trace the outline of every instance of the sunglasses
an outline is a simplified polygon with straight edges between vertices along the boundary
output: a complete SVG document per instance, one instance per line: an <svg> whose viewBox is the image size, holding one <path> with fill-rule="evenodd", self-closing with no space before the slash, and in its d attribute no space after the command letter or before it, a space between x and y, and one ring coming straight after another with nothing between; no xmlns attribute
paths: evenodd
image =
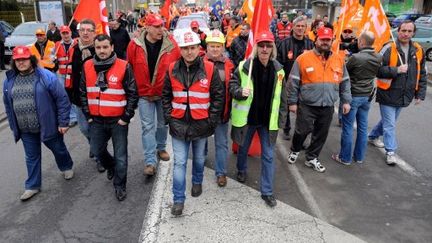
<svg viewBox="0 0 432 243"><path fill-rule="evenodd" d="M343 33L350 34L354 32L351 30L344 30Z"/></svg>
<svg viewBox="0 0 432 243"><path fill-rule="evenodd" d="M273 44L272 43L268 43L260 42L262 43L258 43L258 47L262 48L267 47L268 48L272 48L273 46Z"/></svg>
<svg viewBox="0 0 432 243"><path fill-rule="evenodd" d="M36 36L45 36L45 34L36 34Z"/></svg>

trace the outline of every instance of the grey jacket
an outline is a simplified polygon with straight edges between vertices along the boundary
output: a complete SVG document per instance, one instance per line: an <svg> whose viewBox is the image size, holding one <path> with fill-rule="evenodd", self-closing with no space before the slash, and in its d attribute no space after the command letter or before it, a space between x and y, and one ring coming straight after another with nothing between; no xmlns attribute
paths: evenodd
<svg viewBox="0 0 432 243"><path fill-rule="evenodd" d="M233 99L242 100L248 98L242 96L242 89L241 85L240 72L243 72L247 75L249 71L249 67L251 59L245 61L242 71L237 67L229 83L229 90L231 95ZM279 128L283 128L286 122L288 110L286 93L286 84L283 80L282 86L281 97L281 101L279 110L278 123ZM246 133L249 127L247 124L246 126L239 128L233 126L231 130L231 137L233 141L240 145L244 143ZM275 144L277 139L278 131L271 130L269 131L270 143ZM276 72L284 68L277 60L271 61L274 66ZM275 75L275 79L274 85L278 84L277 83L277 75ZM252 75L251 80L255 79Z"/></svg>
<svg viewBox="0 0 432 243"><path fill-rule="evenodd" d="M365 48L360 50L360 52L353 54L348 60L346 66L351 82L351 92L352 96L371 96L374 86L374 81L382 62L382 56L375 52L373 48Z"/></svg>
<svg viewBox="0 0 432 243"><path fill-rule="evenodd" d="M310 72L314 72L313 68L306 65L300 66L297 58L294 64L288 78L288 105L295 105L299 103L305 104L310 106L325 107L334 106L335 102L340 98L343 104L350 103L352 99L350 87L350 79L345 65L343 65L343 71L341 83L337 84L329 82L302 84L301 70L310 70ZM318 55L316 50L314 48L313 52ZM322 74L316 73L316 75L324 76ZM301 58L305 53L297 57ZM309 61L315 61L314 59Z"/></svg>

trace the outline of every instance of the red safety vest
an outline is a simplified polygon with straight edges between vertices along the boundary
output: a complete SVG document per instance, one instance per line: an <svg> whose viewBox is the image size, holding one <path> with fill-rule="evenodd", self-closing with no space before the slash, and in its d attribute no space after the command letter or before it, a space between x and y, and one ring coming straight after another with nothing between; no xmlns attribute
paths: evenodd
<svg viewBox="0 0 432 243"><path fill-rule="evenodd" d="M173 69L175 63L171 63L169 67L169 75L171 82L173 97L171 102L172 106L171 116L174 118L180 119L184 117L187 107L189 106L192 118L195 120L206 119L209 117L208 111L210 104L210 89L214 65L210 62L204 60L204 65L206 74L206 78L199 80L195 81L188 89L176 78L172 74Z"/></svg>
<svg viewBox="0 0 432 243"><path fill-rule="evenodd" d="M418 88L418 84L420 79L421 66L421 62L423 58L422 49L422 47L417 42L413 42L414 48L415 46L417 50L416 53L416 64L417 68L416 85L415 89L417 92ZM396 67L398 62L398 53L397 48L395 42L391 43L391 48L389 64L390 67ZM382 79L377 79L377 87L384 90L388 90L390 88L392 81L392 79L386 79L380 78Z"/></svg>
<svg viewBox="0 0 432 243"><path fill-rule="evenodd" d="M56 56L58 61L59 67L58 71L60 75L65 75L65 80L64 87L70 89L72 88L71 73L72 75L72 65L71 65L73 53L74 53L74 48L73 48L76 43L73 39L72 42L67 52L66 50L63 41L59 41L55 43Z"/></svg>
<svg viewBox="0 0 432 243"><path fill-rule="evenodd" d="M282 22L278 22L277 24L277 28L278 38L280 39L284 39L290 36L291 33L292 25L293 24L289 23L285 26Z"/></svg>
<svg viewBox="0 0 432 243"><path fill-rule="evenodd" d="M126 95L123 86L123 81L127 65L126 61L117 58L112 66L105 75L106 75L108 83L108 87L105 91L101 91L99 87L96 86L97 80L97 74L95 70L93 60L86 61L84 65L88 105L90 114L94 116L111 117L116 117L124 115L124 108L127 104Z"/></svg>

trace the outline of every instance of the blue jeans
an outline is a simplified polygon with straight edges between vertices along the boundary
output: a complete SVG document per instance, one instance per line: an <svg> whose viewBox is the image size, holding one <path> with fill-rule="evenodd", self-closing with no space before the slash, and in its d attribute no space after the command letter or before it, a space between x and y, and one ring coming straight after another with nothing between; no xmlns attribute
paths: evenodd
<svg viewBox="0 0 432 243"><path fill-rule="evenodd" d="M370 107L369 97L353 97L352 99L350 112L347 114L342 116L342 126L341 143L341 147L339 155L340 159L345 162L351 162L352 158L356 161L363 161L365 157L367 145L367 136L368 118L368 114ZM353 127L356 120L357 122L357 134L354 149L353 155L352 156L353 134Z"/></svg>
<svg viewBox="0 0 432 243"><path fill-rule="evenodd" d="M386 152L395 152L397 148L396 131L396 122L399 115L403 107L396 107L384 105L380 104L380 109L381 119L378 123L372 130L369 135L369 139L374 139L383 136L383 140L385 147Z"/></svg>
<svg viewBox="0 0 432 243"><path fill-rule="evenodd" d="M70 123L75 122L77 122L77 108L76 106L72 104L71 106L70 115ZM59 81L64 88L65 77L66 76L57 73L57 76Z"/></svg>
<svg viewBox="0 0 432 243"><path fill-rule="evenodd" d="M151 165L156 166L157 160L156 154L156 150L165 150L168 131L168 127L165 123L163 113L163 109L161 100L149 101L141 97L138 104L142 130L142 142L144 154L144 161L147 165Z"/></svg>
<svg viewBox="0 0 432 243"><path fill-rule="evenodd" d="M259 135L261 146L261 184L260 189L262 195L273 195L273 189L274 167L273 158L274 154L273 153L274 145L270 143L269 133L268 128L261 126L249 126L247 133L246 133L244 142L239 148L237 159L237 170L240 172L246 172L247 168L247 153L249 149L255 131L257 131Z"/></svg>
<svg viewBox="0 0 432 243"><path fill-rule="evenodd" d="M83 110L79 107L75 107L78 109L76 109L78 121L78 124L81 132L87 139L90 144L90 132L89 125L87 119L82 111Z"/></svg>
<svg viewBox="0 0 432 243"><path fill-rule="evenodd" d="M128 125L123 126L111 121L112 122L98 121L94 120L90 125L90 147L93 154L100 159L100 161L104 168L109 169L114 168L114 178L113 183L115 188L120 188L125 189L126 187L128 162L127 158L128 130ZM112 138L113 149L114 153L114 158L107 152L107 144L110 138Z"/></svg>
<svg viewBox="0 0 432 243"><path fill-rule="evenodd" d="M30 190L41 189L41 146L40 133L22 133L21 137L24 147L25 155L28 177L25 183L25 189ZM58 136L54 138L47 141L43 142L47 148L51 150L55 158L56 163L58 168L62 171L69 170L73 168L73 162L64 142L63 136L59 134Z"/></svg>
<svg viewBox="0 0 432 243"><path fill-rule="evenodd" d="M192 162L192 184L202 184L203 179L204 165L205 160L204 149L207 138L203 138L191 141L187 141L178 139L172 136L172 143L174 155L173 183L173 189L172 187L174 203L182 203L185 201L186 175L187 162L188 158L189 150L190 145L192 145L192 151L193 155Z"/></svg>
<svg viewBox="0 0 432 243"><path fill-rule="evenodd" d="M226 168L228 153L228 122L226 123L218 124L218 125L215 130L214 136L215 150L215 175L218 176L226 175Z"/></svg>

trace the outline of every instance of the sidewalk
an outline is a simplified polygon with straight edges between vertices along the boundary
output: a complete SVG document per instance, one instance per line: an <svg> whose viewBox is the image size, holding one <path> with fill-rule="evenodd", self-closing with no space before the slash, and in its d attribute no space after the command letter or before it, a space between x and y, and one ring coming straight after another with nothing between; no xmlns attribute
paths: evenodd
<svg viewBox="0 0 432 243"><path fill-rule="evenodd" d="M176 217L172 216L170 212L172 204L172 161L166 162L161 161L140 237L138 242L363 242L362 240L329 224L307 214L282 202L278 201L278 205L274 208L269 208L260 197L259 192L232 179L228 178L228 185L224 188L219 188L215 182L214 171L206 167L204 172L203 193L199 198L190 197L191 183L191 161L189 160L188 167L185 209L182 216Z"/></svg>

